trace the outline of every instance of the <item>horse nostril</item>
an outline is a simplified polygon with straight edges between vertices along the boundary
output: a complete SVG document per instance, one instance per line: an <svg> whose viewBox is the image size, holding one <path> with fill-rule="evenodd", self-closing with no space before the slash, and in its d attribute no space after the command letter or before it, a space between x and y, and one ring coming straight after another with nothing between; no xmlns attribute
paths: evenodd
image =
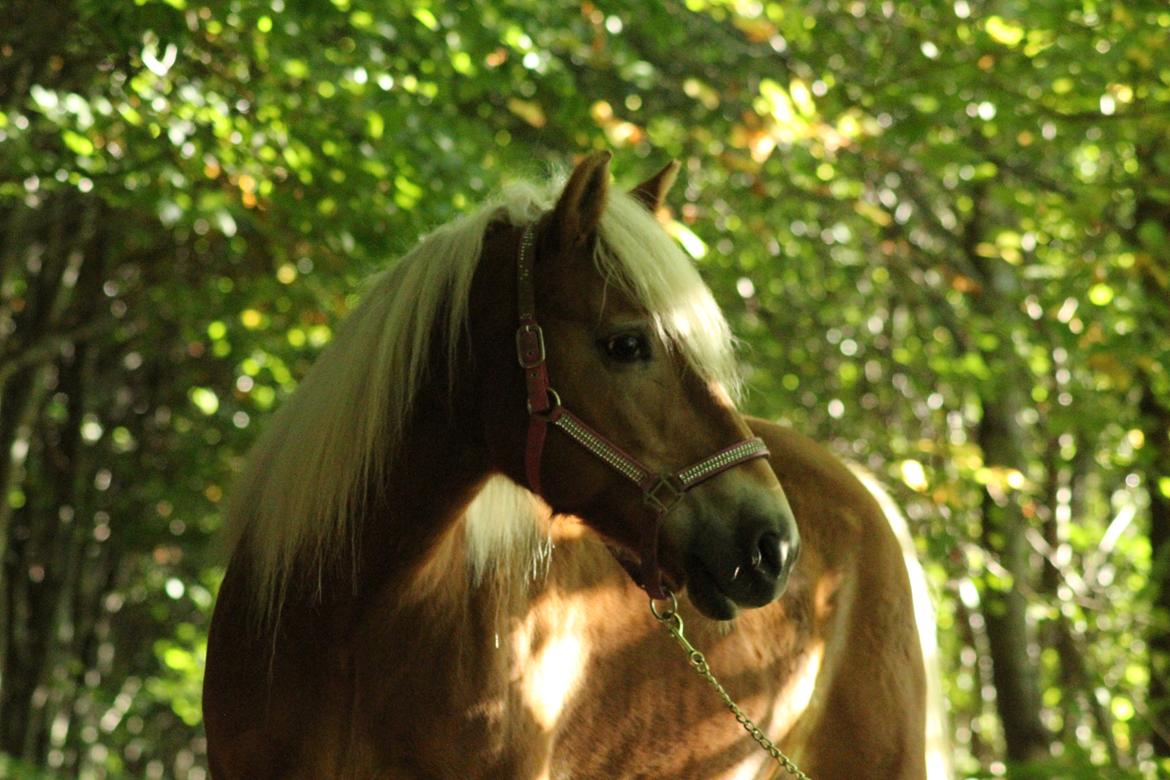
<svg viewBox="0 0 1170 780"><path fill-rule="evenodd" d="M769 531L761 536L751 556L752 567L759 573L769 577L777 577L781 573L788 558L791 547L789 542L781 538L779 534Z"/></svg>

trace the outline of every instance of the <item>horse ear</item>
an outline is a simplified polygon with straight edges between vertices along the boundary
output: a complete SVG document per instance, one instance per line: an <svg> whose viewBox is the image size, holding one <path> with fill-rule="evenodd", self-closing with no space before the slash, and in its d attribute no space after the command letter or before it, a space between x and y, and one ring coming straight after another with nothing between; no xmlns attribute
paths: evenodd
<svg viewBox="0 0 1170 780"><path fill-rule="evenodd" d="M559 248L569 248L581 244L596 231L600 217L605 205L609 184L609 166L612 155L608 150L589 155L577 165L564 188L553 211L551 226L552 236Z"/></svg>
<svg viewBox="0 0 1170 780"><path fill-rule="evenodd" d="M667 193L676 180L680 166L679 161L672 160L659 172L630 191L630 195L637 199L653 213L661 207Z"/></svg>

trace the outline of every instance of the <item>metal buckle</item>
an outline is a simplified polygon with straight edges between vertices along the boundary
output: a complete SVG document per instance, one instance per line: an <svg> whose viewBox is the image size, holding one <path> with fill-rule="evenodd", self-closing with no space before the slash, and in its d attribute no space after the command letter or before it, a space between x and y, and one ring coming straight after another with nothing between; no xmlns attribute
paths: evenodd
<svg viewBox="0 0 1170 780"><path fill-rule="evenodd" d="M541 327L535 323L527 323L522 325L517 329L515 338L519 365L524 369L536 368L544 363L546 358L545 344ZM538 356L533 362L526 359L526 354L533 351L537 352Z"/></svg>
<svg viewBox="0 0 1170 780"><path fill-rule="evenodd" d="M671 481L669 475L660 475L657 482L644 492L643 501L662 514L666 514L682 497L683 491L677 489ZM660 495L664 488L668 494L664 497Z"/></svg>

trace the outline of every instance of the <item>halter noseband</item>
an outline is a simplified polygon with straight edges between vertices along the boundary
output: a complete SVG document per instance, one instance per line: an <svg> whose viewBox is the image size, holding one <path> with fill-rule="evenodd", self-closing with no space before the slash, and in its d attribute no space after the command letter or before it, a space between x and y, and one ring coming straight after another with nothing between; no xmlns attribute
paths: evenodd
<svg viewBox="0 0 1170 780"><path fill-rule="evenodd" d="M548 425L554 425L586 450L636 485L653 520L642 527L640 543L640 569L626 568L632 578L653 598L666 598L657 561L659 531L665 517L687 491L722 472L747 461L768 456L770 451L759 437L745 439L674 473L658 474L625 451L564 407L549 382L543 332L535 317L535 292L532 267L535 225L530 225L523 232L517 264L519 326L516 332L516 344L519 363L525 374L529 420L525 458L526 474L530 489L541 494L540 466Z"/></svg>

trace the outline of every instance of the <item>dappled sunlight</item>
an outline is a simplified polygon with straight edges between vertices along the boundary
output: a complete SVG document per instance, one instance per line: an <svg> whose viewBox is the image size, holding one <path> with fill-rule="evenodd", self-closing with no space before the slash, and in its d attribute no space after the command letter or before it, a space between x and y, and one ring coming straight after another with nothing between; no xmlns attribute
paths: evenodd
<svg viewBox="0 0 1170 780"><path fill-rule="evenodd" d="M819 641L811 644L800 656L784 690L773 701L769 724L770 730L778 734L788 734L793 730L802 714L808 711L812 704L817 680L824 658L824 643Z"/></svg>
<svg viewBox="0 0 1170 780"><path fill-rule="evenodd" d="M541 726L549 731L553 729L567 701L576 690L584 671L587 658L587 647L580 633L568 633L547 640L542 648L524 664L526 668L522 684L524 698ZM523 643L522 633L517 635L517 643Z"/></svg>

